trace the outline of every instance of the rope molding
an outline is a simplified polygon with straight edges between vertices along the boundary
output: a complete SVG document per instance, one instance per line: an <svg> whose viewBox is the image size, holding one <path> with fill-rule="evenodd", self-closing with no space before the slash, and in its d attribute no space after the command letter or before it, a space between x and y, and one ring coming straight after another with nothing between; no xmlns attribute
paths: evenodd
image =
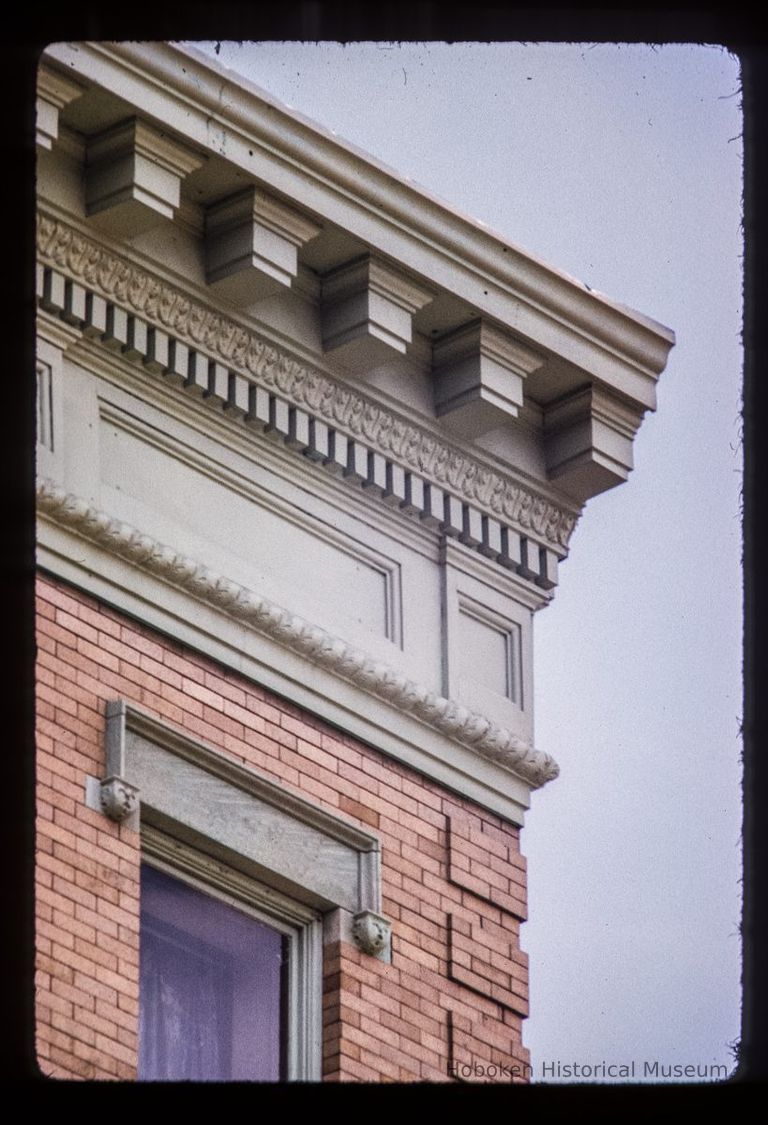
<svg viewBox="0 0 768 1125"><path fill-rule="evenodd" d="M415 718L476 753L511 770L536 789L560 775L556 761L504 727L497 726L481 714L433 692L379 660L259 594L240 585L80 499L47 479L37 483L38 510L45 516L222 611L286 647Z"/></svg>

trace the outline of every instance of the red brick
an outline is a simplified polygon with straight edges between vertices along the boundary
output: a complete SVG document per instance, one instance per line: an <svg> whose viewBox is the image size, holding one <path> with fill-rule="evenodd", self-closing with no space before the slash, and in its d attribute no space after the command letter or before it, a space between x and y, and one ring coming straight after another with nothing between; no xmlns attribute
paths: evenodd
<svg viewBox="0 0 768 1125"><path fill-rule="evenodd" d="M49 605L58 607L76 616L83 605L91 605L91 600L85 595L79 592L70 591L69 587L47 577L38 576L36 585L39 599Z"/></svg>
<svg viewBox="0 0 768 1125"><path fill-rule="evenodd" d="M165 650L162 644L156 641L150 639L143 633L137 631L130 627L123 625L120 636L123 643L131 648L156 660L162 662L165 654Z"/></svg>
<svg viewBox="0 0 768 1125"><path fill-rule="evenodd" d="M245 708L248 696L245 689L221 675L205 671L203 678L204 685L213 692L235 705Z"/></svg>
<svg viewBox="0 0 768 1125"><path fill-rule="evenodd" d="M379 827L379 817L378 813L362 804L349 798L343 794L339 796L339 807L345 812L354 817L375 828Z"/></svg>
<svg viewBox="0 0 768 1125"><path fill-rule="evenodd" d="M118 1004L96 997L95 1010L97 1015L116 1026L128 1031L135 1031L137 1024L137 1013L126 1011Z"/></svg>
<svg viewBox="0 0 768 1125"><path fill-rule="evenodd" d="M221 712L203 703L203 720L211 724L216 731L215 740L218 745L222 732L228 733L233 737L243 741L244 731L243 724L227 716ZM220 701L223 707L224 701Z"/></svg>
<svg viewBox="0 0 768 1125"><path fill-rule="evenodd" d="M122 678L134 686L131 692L135 692L136 688L143 689L153 692L157 690L160 685L155 677L146 673L135 664L128 660L116 660L116 666L112 670L119 673Z"/></svg>
<svg viewBox="0 0 768 1125"><path fill-rule="evenodd" d="M58 996L50 991L46 991L43 1004L42 999L38 999L38 1006L47 1010L48 1020L53 1012L57 1012L68 1019L72 1019L75 1008L71 1000Z"/></svg>
<svg viewBox="0 0 768 1125"><path fill-rule="evenodd" d="M182 690L185 696L191 697L208 706L218 711L223 711L223 701L222 697L200 683L185 676L182 682Z"/></svg>
<svg viewBox="0 0 768 1125"><path fill-rule="evenodd" d="M97 1032L113 1040L117 1040L118 1029L117 1024L97 1013L87 1010L78 1010L77 1017L79 1023L91 1029L94 1033Z"/></svg>
<svg viewBox="0 0 768 1125"><path fill-rule="evenodd" d="M50 1057L53 1062L59 1064L60 1068L59 1073L61 1077L76 1078L83 1080L92 1080L96 1075L96 1069L93 1064L77 1058L69 1052L60 1049L54 1045L50 1050Z"/></svg>
<svg viewBox="0 0 768 1125"><path fill-rule="evenodd" d="M61 608L56 609L55 619L57 624L66 631L93 644L98 644L98 629L87 623L81 615L81 608L86 608L78 606L76 615Z"/></svg>
<svg viewBox="0 0 768 1125"><path fill-rule="evenodd" d="M105 933L116 938L118 935L118 927L116 923L100 914L79 905L75 906L75 917L89 925L93 926L98 933L103 934Z"/></svg>
<svg viewBox="0 0 768 1125"><path fill-rule="evenodd" d="M72 1017L86 1032L77 1050L43 1040L49 1065L68 1077L134 1077L138 1004L138 902L135 891L140 843L137 833L111 825L99 814L82 807L85 771L97 775L103 767L103 706L107 698L131 698L184 731L312 799L376 830L382 839L383 906L395 922L393 964L373 961L345 943L326 950L325 1074L348 1080L443 1080L446 1065L445 1008L449 1003L477 1050L488 1051L520 1035L521 1015L471 988L523 990L528 976L525 958L518 949L519 923L507 910L524 906L525 861L519 854L518 831L373 750L198 655L137 625L123 625L120 615L78 595L66 596L57 621L47 605L40 628L68 626L52 638L61 650L40 645L41 686L54 694L39 699L40 793L44 807L55 806L52 823L40 827L41 878L53 884L40 890L39 964L51 986L38 1008L38 1022L57 1032L52 1020ZM471 939L467 981L448 979L446 911L451 911L457 936ZM455 818L452 875L467 885L447 882L448 840L446 815ZM98 662L94 644L111 658ZM499 901L477 898L478 888ZM50 977L52 967L70 979Z"/></svg>
<svg viewBox="0 0 768 1125"><path fill-rule="evenodd" d="M137 1060L137 1052L135 1046L127 1046L99 1033L95 1034L95 1046L96 1050L121 1061L129 1065L135 1065Z"/></svg>
<svg viewBox="0 0 768 1125"><path fill-rule="evenodd" d="M94 1005L93 997L90 992L83 988L78 986L78 980L76 975L74 983L70 983L62 980L53 979L51 983L51 992L56 995L70 1001L74 1004L92 1009Z"/></svg>
<svg viewBox="0 0 768 1125"><path fill-rule="evenodd" d="M339 1070L339 1075L345 1080L350 1081L355 1080L368 1083L377 1082L379 1078L379 1072L371 1066L365 1064L349 1058L342 1057L340 1061Z"/></svg>
<svg viewBox="0 0 768 1125"><path fill-rule="evenodd" d="M121 661L116 657L97 644L78 636L76 642L76 650L79 655L86 658L86 662L93 662L94 666L110 669L115 672L121 671ZM98 642L98 635L94 633L94 642Z"/></svg>
<svg viewBox="0 0 768 1125"><path fill-rule="evenodd" d="M63 711L76 718L77 714L77 702L67 694L68 684L63 682L60 676L54 676L54 687L39 683L36 693L39 704L45 702L51 706L38 712L40 717L52 721L48 713L53 707L55 717Z"/></svg>

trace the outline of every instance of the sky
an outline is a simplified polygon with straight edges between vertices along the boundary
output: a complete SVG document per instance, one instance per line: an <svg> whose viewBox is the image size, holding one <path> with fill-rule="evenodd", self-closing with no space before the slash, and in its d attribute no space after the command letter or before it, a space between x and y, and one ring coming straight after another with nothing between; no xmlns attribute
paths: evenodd
<svg viewBox="0 0 768 1125"><path fill-rule="evenodd" d="M658 386L658 413L647 415L634 444L635 468L627 483L589 501L571 542L554 602L535 618L535 745L556 757L562 776L535 794L522 839L529 864L529 915L521 940L531 959L531 1015L524 1030L536 1080L557 1081L556 1067L636 1064L636 1080L658 1081L668 1066L734 1066L731 1046L740 1035L742 592L741 565L741 109L739 60L717 45L285 43L195 44L225 65L533 254L675 330L677 342Z"/></svg>

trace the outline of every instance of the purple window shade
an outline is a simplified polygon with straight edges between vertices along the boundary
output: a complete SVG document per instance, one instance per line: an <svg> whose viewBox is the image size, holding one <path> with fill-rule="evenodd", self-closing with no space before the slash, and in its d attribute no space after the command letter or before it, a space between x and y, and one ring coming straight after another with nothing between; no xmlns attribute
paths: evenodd
<svg viewBox="0 0 768 1125"><path fill-rule="evenodd" d="M285 985L288 939L282 934L237 909L145 864L141 873L141 903L139 1076L140 1080L249 1080L276 1081L284 1079Z"/></svg>

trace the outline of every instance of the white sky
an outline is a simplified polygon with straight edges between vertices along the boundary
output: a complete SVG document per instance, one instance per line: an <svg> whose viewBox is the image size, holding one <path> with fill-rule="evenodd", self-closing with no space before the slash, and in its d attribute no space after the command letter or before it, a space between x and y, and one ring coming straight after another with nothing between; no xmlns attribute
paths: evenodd
<svg viewBox="0 0 768 1125"><path fill-rule="evenodd" d="M738 60L719 47L619 45L224 43L217 60L545 260L676 330L678 342L659 384L659 413L647 416L635 444L635 470L628 483L591 501L575 533L554 603L535 620L536 744L559 761L562 777L535 795L523 837L530 873L530 916L522 940L531 957L531 1012L524 1031L538 1081L545 1063L612 1063L661 1064L733 1064L729 1046L740 1034L741 623L740 432L741 345L741 120Z"/></svg>

